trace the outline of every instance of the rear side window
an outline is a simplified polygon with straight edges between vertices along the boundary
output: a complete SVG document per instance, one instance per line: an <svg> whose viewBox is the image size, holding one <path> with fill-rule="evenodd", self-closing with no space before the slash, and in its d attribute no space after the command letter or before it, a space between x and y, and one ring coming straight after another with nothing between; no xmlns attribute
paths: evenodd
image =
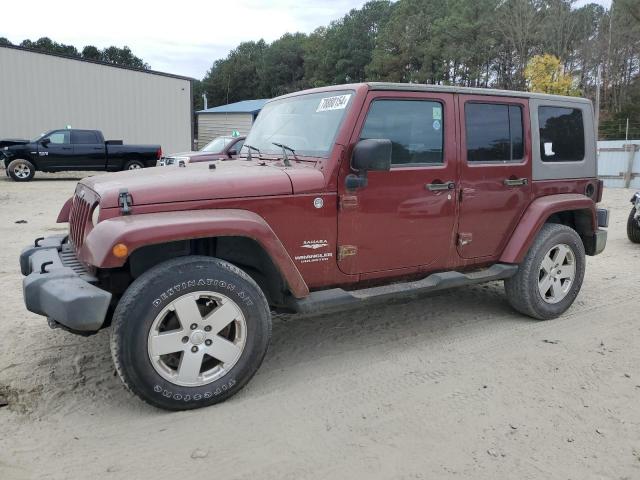
<svg viewBox="0 0 640 480"><path fill-rule="evenodd" d="M490 103L465 103L465 118L467 157L467 162L496 162L519 161L523 159L524 153L522 110L521 106Z"/></svg>
<svg viewBox="0 0 640 480"><path fill-rule="evenodd" d="M98 144L97 134L95 132L87 131L72 131L72 144Z"/></svg>
<svg viewBox="0 0 640 480"><path fill-rule="evenodd" d="M580 161L584 159L585 151L585 142L582 110L563 107L541 106L538 109L538 116L540 139L540 155L543 162L551 162Z"/></svg>
<svg viewBox="0 0 640 480"><path fill-rule="evenodd" d="M396 165L419 164L443 164L443 107L441 103L433 101L413 100L377 100L372 102L361 134L361 139L389 139L392 143L392 164Z"/></svg>

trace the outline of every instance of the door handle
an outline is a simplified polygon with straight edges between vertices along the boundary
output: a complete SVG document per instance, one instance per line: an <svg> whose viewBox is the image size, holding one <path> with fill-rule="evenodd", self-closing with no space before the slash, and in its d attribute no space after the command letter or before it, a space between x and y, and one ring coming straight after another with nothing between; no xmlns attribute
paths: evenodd
<svg viewBox="0 0 640 480"><path fill-rule="evenodd" d="M528 184L528 179L526 178L521 178L517 179L505 179L503 182L505 186L523 186Z"/></svg>
<svg viewBox="0 0 640 480"><path fill-rule="evenodd" d="M455 183L451 181L447 182L441 183L434 183L426 184L426 188L430 191L438 191L453 190L455 187Z"/></svg>

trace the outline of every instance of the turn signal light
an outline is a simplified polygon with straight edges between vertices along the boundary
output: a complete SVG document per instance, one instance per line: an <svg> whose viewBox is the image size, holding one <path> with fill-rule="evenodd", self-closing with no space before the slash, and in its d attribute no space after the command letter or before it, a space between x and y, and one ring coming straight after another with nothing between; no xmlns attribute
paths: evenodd
<svg viewBox="0 0 640 480"><path fill-rule="evenodd" d="M124 258L127 256L128 252L128 248L125 244L119 243L112 248L112 251L113 255L119 258Z"/></svg>

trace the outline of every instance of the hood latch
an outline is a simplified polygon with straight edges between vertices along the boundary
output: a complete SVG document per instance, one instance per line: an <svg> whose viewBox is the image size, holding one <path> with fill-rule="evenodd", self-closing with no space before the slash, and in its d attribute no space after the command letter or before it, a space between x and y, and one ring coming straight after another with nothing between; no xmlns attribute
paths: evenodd
<svg viewBox="0 0 640 480"><path fill-rule="evenodd" d="M128 189L124 188L119 191L118 203L120 208L121 213L124 215L129 215L131 211L131 207L133 203L131 194L129 194Z"/></svg>

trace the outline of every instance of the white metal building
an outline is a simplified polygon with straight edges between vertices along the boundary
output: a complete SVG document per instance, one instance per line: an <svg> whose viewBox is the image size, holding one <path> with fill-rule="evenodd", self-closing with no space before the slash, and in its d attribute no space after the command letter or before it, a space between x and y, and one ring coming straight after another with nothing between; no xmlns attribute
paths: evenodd
<svg viewBox="0 0 640 480"><path fill-rule="evenodd" d="M198 123L198 146L203 146L214 138L220 136L230 135L236 130L240 136L247 135L255 119L262 108L268 99L257 99L255 100L248 100L198 111L197 113Z"/></svg>
<svg viewBox="0 0 640 480"><path fill-rule="evenodd" d="M192 79L153 71L139 70L65 56L38 52L20 47L0 46L0 138L17 138L32 139L49 130L66 127L102 130L106 139L123 139L126 143L160 144L165 152L192 150L193 137Z"/></svg>

